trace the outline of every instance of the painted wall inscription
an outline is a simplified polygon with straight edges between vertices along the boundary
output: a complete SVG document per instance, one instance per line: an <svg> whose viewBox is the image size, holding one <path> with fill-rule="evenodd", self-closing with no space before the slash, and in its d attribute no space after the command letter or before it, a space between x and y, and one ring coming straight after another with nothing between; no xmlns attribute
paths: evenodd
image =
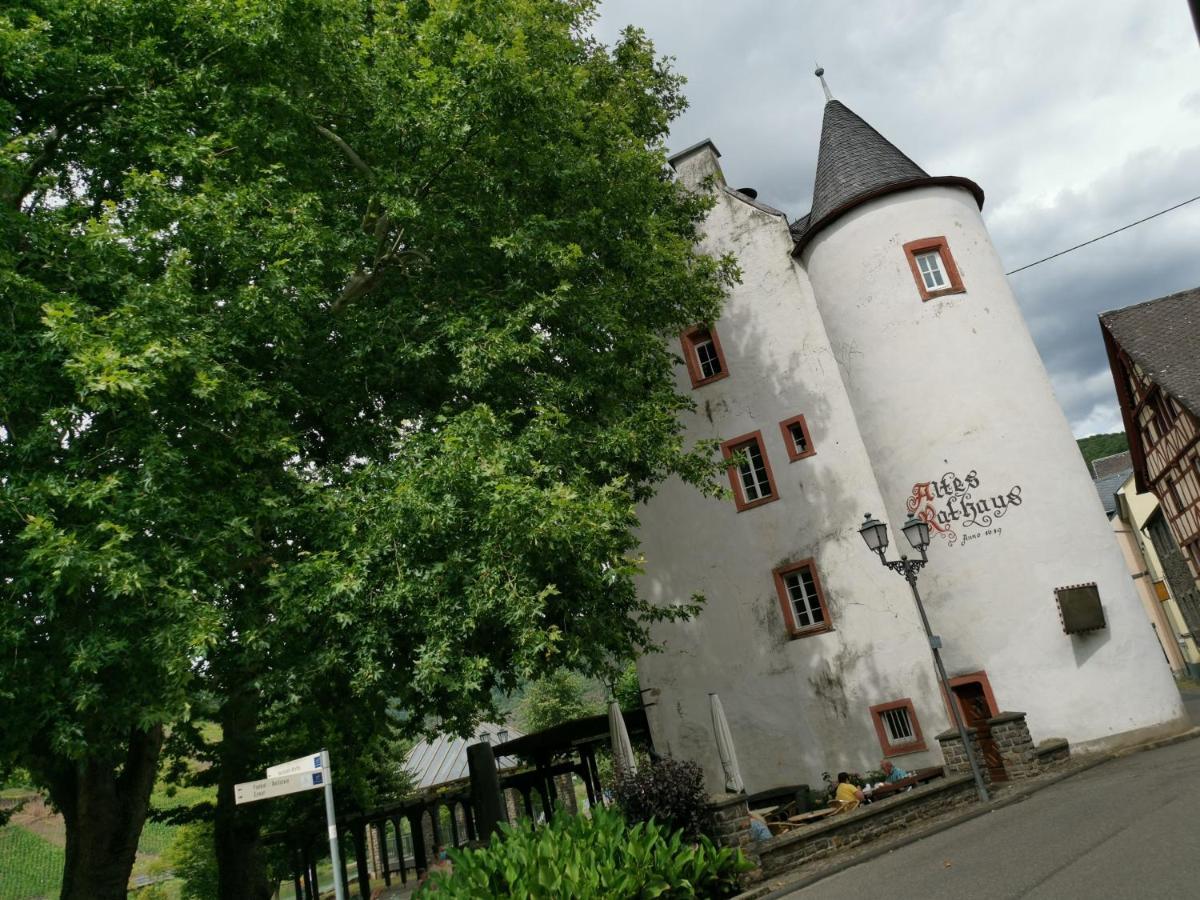
<svg viewBox="0 0 1200 900"><path fill-rule="evenodd" d="M936 480L915 483L906 504L907 511L929 525L932 534L942 537L952 546L961 541L962 545L984 536L999 535L1003 530L998 521L1012 509L1022 504L1022 489L1019 484L998 492L983 487L976 470L972 469L961 477L951 470Z"/></svg>

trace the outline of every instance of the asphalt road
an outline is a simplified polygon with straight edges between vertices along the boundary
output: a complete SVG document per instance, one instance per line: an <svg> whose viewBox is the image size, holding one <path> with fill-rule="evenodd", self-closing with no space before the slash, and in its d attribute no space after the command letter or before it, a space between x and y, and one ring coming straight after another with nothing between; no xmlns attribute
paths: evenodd
<svg viewBox="0 0 1200 900"><path fill-rule="evenodd" d="M1097 767L1038 792L1025 801L998 810L835 875L789 896L806 900L856 900L868 896L885 896L891 900L939 898L1070 900L1074 898L1200 898L1200 738L1156 750L1138 753ZM1200 696L1185 697L1194 718L1200 717Z"/></svg>

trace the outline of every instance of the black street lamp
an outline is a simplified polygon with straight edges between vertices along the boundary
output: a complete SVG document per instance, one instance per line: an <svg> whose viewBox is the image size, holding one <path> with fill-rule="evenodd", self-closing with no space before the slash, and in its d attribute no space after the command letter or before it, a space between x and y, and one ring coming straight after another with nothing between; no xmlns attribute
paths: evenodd
<svg viewBox="0 0 1200 900"><path fill-rule="evenodd" d="M940 655L941 639L933 634L917 587L917 574L927 562L926 550L930 541L929 525L910 514L902 529L911 546L920 553L920 559L911 560L903 554L898 561L889 561L884 557L888 546L887 526L867 513L863 524L859 530L869 550L876 553L884 566L902 575L910 586L929 644L937 672L971 768L980 800L986 803L989 799L974 750L967 734Z"/></svg>

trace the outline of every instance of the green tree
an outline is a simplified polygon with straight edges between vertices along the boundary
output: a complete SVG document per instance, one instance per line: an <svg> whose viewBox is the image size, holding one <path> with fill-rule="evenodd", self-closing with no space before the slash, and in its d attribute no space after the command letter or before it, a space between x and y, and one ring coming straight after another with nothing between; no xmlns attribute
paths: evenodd
<svg viewBox="0 0 1200 900"><path fill-rule="evenodd" d="M586 679L578 673L565 670L558 670L531 683L527 688L517 710L518 720L523 730L528 733L539 731L575 719L599 714L604 711L604 706Z"/></svg>
<svg viewBox="0 0 1200 900"><path fill-rule="evenodd" d="M260 805L235 808L232 786L322 737L342 758L389 728L394 697L411 732L433 715L462 730L490 710L493 694L562 666L598 675L643 646L660 611L636 597L635 507L669 474L709 486L712 448L683 446L669 334L715 316L733 266L693 250L705 201L683 193L665 174L663 140L682 105L680 82L636 30L608 49L587 37L594 4L585 0L25 0L0 6L0 473L0 721L0 766L25 765L64 814L68 832L62 897L122 898L167 733L183 735L197 718L218 722L221 735L206 744L218 790L213 830L222 898L269 896Z"/></svg>
<svg viewBox="0 0 1200 900"><path fill-rule="evenodd" d="M614 684L614 696L618 700L621 710L630 711L641 709L643 705L640 682L635 662L629 662L621 671Z"/></svg>
<svg viewBox="0 0 1200 900"><path fill-rule="evenodd" d="M184 900L218 900L218 877L212 823L195 823L180 826L166 854L166 861L175 875L184 882L179 895Z"/></svg>

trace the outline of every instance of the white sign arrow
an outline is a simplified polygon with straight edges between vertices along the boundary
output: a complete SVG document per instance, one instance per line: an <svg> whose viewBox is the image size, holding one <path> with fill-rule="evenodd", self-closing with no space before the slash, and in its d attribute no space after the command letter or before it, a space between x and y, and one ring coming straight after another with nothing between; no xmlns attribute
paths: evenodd
<svg viewBox="0 0 1200 900"><path fill-rule="evenodd" d="M257 801L307 790L323 788L330 780L328 771L321 770L300 772L278 777L264 779L235 785L235 803L239 804Z"/></svg>
<svg viewBox="0 0 1200 900"><path fill-rule="evenodd" d="M266 771L266 778L270 779L303 772L309 772L322 769L321 753L313 753L300 758L270 767Z"/></svg>

